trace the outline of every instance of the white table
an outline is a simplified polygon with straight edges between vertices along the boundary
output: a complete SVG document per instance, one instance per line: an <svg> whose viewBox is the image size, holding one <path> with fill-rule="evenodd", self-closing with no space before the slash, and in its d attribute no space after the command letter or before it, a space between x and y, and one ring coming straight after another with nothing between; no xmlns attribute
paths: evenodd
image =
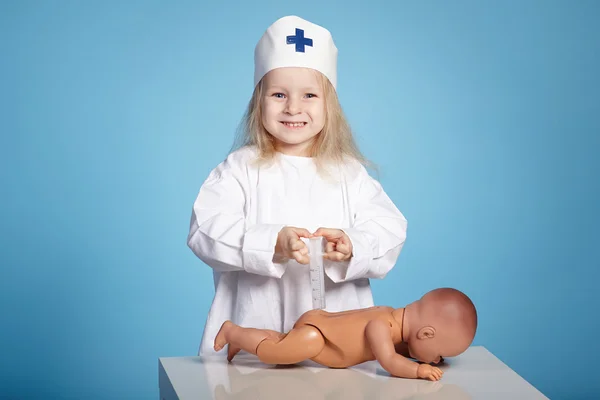
<svg viewBox="0 0 600 400"><path fill-rule="evenodd" d="M328 369L308 361L295 366L273 366L260 363L255 356L240 354L229 364L225 358L179 357L159 358L159 387L161 400L184 399L240 399L288 400L305 399L342 399L346 400L361 399L462 399L548 399L545 396L482 346L473 346L460 356L446 360L440 367L445 373L439 382L392 377L374 361L346 369Z"/></svg>

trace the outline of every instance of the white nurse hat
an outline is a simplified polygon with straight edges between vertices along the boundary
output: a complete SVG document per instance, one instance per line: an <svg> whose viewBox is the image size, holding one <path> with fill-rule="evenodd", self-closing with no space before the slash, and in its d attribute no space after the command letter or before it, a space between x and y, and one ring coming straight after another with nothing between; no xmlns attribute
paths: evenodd
<svg viewBox="0 0 600 400"><path fill-rule="evenodd" d="M286 16L273 23L266 31L256 45L254 56L255 65L254 78L254 85L258 84L262 77L271 70L282 67L305 67L314 69L324 74L335 88L337 84L337 50L330 32L326 29L296 16Z"/></svg>

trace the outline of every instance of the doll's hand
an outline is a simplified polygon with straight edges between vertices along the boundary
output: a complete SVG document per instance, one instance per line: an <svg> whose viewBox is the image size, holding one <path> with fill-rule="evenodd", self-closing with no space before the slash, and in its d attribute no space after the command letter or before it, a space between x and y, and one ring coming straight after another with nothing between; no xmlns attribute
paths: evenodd
<svg viewBox="0 0 600 400"><path fill-rule="evenodd" d="M417 373L418 377L424 379L428 379L432 381L437 381L442 378L443 372L441 369L432 366L428 364L420 364L418 368Z"/></svg>
<svg viewBox="0 0 600 400"><path fill-rule="evenodd" d="M307 229L292 227L285 227L279 232L275 248L275 254L283 257L287 259L295 259L298 263L305 264L310 264L310 259L308 255L308 249L305 243L299 238L303 237L308 238L312 236Z"/></svg>
<svg viewBox="0 0 600 400"><path fill-rule="evenodd" d="M337 229L324 228L320 228L311 235L314 237L323 236L327 241L324 258L333 261L345 261L351 258L353 249L350 238L341 230Z"/></svg>

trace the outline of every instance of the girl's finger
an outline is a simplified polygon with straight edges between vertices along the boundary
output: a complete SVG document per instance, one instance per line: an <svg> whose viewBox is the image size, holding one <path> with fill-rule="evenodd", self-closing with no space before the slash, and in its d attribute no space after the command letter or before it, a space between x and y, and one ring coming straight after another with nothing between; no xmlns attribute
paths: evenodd
<svg viewBox="0 0 600 400"><path fill-rule="evenodd" d="M303 237L308 238L312 237L312 234L306 229L302 228L298 228L293 231L300 237Z"/></svg>
<svg viewBox="0 0 600 400"><path fill-rule="evenodd" d="M306 256L299 253L301 252L295 251L291 253L293 257L298 263L303 264L308 264L310 263L310 259Z"/></svg>
<svg viewBox="0 0 600 400"><path fill-rule="evenodd" d="M334 251L335 244L332 242L327 242L326 248L326 252L329 253Z"/></svg>
<svg viewBox="0 0 600 400"><path fill-rule="evenodd" d="M320 228L315 231L312 236L322 236L329 240L331 240L339 238L339 233L340 231L336 229L322 228Z"/></svg>
<svg viewBox="0 0 600 400"><path fill-rule="evenodd" d="M294 239L291 243L290 246L291 250L295 250L293 251L299 250L305 247L305 245L303 241Z"/></svg>
<svg viewBox="0 0 600 400"><path fill-rule="evenodd" d="M324 255L325 258L332 261L339 261L343 259L344 257L345 256L341 253L336 251L334 251Z"/></svg>
<svg viewBox="0 0 600 400"><path fill-rule="evenodd" d="M343 243L338 243L336 247L337 251L338 251L344 254L348 254L349 252L349 246Z"/></svg>

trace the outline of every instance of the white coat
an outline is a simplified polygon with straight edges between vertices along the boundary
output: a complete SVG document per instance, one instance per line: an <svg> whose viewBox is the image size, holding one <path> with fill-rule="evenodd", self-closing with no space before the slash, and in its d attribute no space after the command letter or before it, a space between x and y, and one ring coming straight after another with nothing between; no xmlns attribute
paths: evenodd
<svg viewBox="0 0 600 400"><path fill-rule="evenodd" d="M274 262L273 257L278 233L285 225L308 229L311 233L320 227L343 229L349 237L353 247L353 258L344 262L325 261L325 276L326 310L333 311L370 307L374 303L368 278L384 278L395 264L406 239L407 221L376 180L369 176L365 168L357 162L352 162L338 172L338 181L327 180L316 173L316 166L311 158L279 154L278 162L268 166L258 166L252 163L257 151L253 147L245 147L232 153L212 171L202 185L194 203L188 239L188 245L195 255L213 270L215 290L214 300L210 308L198 355L214 355L213 342L220 326L226 319L247 327L268 329L284 332L290 329L301 314L312 308L312 300L308 266L292 260L281 263Z"/></svg>

